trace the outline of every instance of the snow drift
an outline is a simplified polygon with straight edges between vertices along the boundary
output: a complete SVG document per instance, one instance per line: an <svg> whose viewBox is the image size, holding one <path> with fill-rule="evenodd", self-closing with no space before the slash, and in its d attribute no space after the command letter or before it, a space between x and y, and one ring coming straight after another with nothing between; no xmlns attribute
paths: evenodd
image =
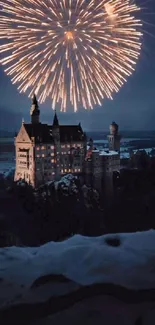
<svg viewBox="0 0 155 325"><path fill-rule="evenodd" d="M91 238L78 235L59 243L51 242L40 247L32 248L17 247L1 248L0 251L0 304L1 308L13 304L24 302L30 302L43 301L53 296L63 295L76 290L80 287L101 283L107 283L121 286L132 290L151 289L155 288L155 231L151 230L146 232L140 233L109 235Z"/></svg>

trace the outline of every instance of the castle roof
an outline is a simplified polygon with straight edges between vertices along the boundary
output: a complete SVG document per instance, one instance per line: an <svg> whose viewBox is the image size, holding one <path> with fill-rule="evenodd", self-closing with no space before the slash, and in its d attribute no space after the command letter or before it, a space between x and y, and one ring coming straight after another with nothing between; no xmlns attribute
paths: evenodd
<svg viewBox="0 0 155 325"><path fill-rule="evenodd" d="M33 137L34 137L36 143L51 143L53 142L52 127L51 128L46 124L39 123L37 124L24 124L24 126L30 138Z"/></svg>
<svg viewBox="0 0 155 325"><path fill-rule="evenodd" d="M101 155L99 156L118 156L119 154L117 151L111 150L106 151L102 150L101 150L99 154Z"/></svg>
<svg viewBox="0 0 155 325"><path fill-rule="evenodd" d="M49 125L40 123L36 124L24 124L24 126L30 138L33 137L35 138L35 142L38 143L52 143L54 142L53 133L53 125ZM76 141L74 142L81 141L79 142L84 141L85 137L85 135L82 129L80 124L78 125L60 125L59 128L60 136L60 140L61 142L65 142Z"/></svg>
<svg viewBox="0 0 155 325"><path fill-rule="evenodd" d="M83 141L84 139L84 133L80 125L63 125L61 126L60 127L60 140L61 142L72 141Z"/></svg>
<svg viewBox="0 0 155 325"><path fill-rule="evenodd" d="M55 110L55 112L53 122L53 126L59 126L59 123L58 118L56 112Z"/></svg>

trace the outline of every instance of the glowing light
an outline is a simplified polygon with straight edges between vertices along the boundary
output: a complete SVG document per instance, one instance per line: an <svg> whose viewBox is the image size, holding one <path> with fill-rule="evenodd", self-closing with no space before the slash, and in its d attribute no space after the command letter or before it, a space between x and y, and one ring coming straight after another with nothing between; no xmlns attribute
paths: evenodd
<svg viewBox="0 0 155 325"><path fill-rule="evenodd" d="M109 3L106 3L104 6L106 11L109 16L114 15L114 6Z"/></svg>
<svg viewBox="0 0 155 325"><path fill-rule="evenodd" d="M77 112L78 107L91 108L98 104L102 105L104 98L112 99L113 93L118 92L126 80L133 72L141 50L141 41L142 33L140 32L141 22L135 15L141 9L130 0L57 0L0 0L0 38L2 42L0 49L1 56L0 61L2 65L6 66L5 71L11 78L12 83L17 85L20 92L29 92L30 98L34 92L39 96L39 101L44 102L47 97L51 97L53 110L58 103L61 107L61 110L66 111L66 107L71 103Z"/></svg>
<svg viewBox="0 0 155 325"><path fill-rule="evenodd" d="M73 33L69 31L67 33L66 31L66 36L68 40L73 39Z"/></svg>

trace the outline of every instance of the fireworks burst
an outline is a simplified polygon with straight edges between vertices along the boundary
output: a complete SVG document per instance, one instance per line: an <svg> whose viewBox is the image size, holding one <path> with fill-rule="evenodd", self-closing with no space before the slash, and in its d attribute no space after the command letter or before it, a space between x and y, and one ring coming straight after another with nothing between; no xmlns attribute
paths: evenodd
<svg viewBox="0 0 155 325"><path fill-rule="evenodd" d="M39 101L44 102L48 96L52 99L52 106L54 109L57 103L61 103L61 110L65 111L69 102L73 105L75 112L80 104L85 108L92 108L97 104L101 105L101 101L106 97L112 99L113 92L117 92L126 80L127 76L131 75L133 71L141 50L141 38L142 34L140 31L141 21L134 16L136 12L141 9L134 4L129 0L34 0L5 0L0 2L0 39L4 40L0 48L1 58L0 63L6 66L5 72L10 76L13 84L17 83L20 92L26 92L28 88L30 97L34 92L39 95Z"/></svg>

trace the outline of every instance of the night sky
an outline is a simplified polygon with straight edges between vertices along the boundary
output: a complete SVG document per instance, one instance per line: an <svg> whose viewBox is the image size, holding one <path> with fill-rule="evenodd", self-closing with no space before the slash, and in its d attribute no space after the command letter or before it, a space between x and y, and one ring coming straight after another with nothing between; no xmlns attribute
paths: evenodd
<svg viewBox="0 0 155 325"><path fill-rule="evenodd" d="M80 112L75 113L71 110L66 113L58 113L60 123L69 124L73 123L76 124L81 121L83 128L87 131L103 131L107 131L110 123L114 120L120 125L120 130L155 130L155 0L138 0L138 4L143 3L142 19L146 22L143 27L144 29L143 45L141 55L137 65L136 70L132 76L128 78L128 82L120 90L118 94L114 94L113 101L105 100L102 107L95 107L93 111L78 110ZM29 112L31 104L31 101L26 94L19 94L16 88L17 86L11 84L10 78L5 75L1 66L0 67L0 129L14 131L19 129L23 117L25 121L29 121ZM47 100L44 104L40 105L41 115L41 121L51 124L53 119L53 111L51 108L50 100ZM150 25L147 24L148 21Z"/></svg>

